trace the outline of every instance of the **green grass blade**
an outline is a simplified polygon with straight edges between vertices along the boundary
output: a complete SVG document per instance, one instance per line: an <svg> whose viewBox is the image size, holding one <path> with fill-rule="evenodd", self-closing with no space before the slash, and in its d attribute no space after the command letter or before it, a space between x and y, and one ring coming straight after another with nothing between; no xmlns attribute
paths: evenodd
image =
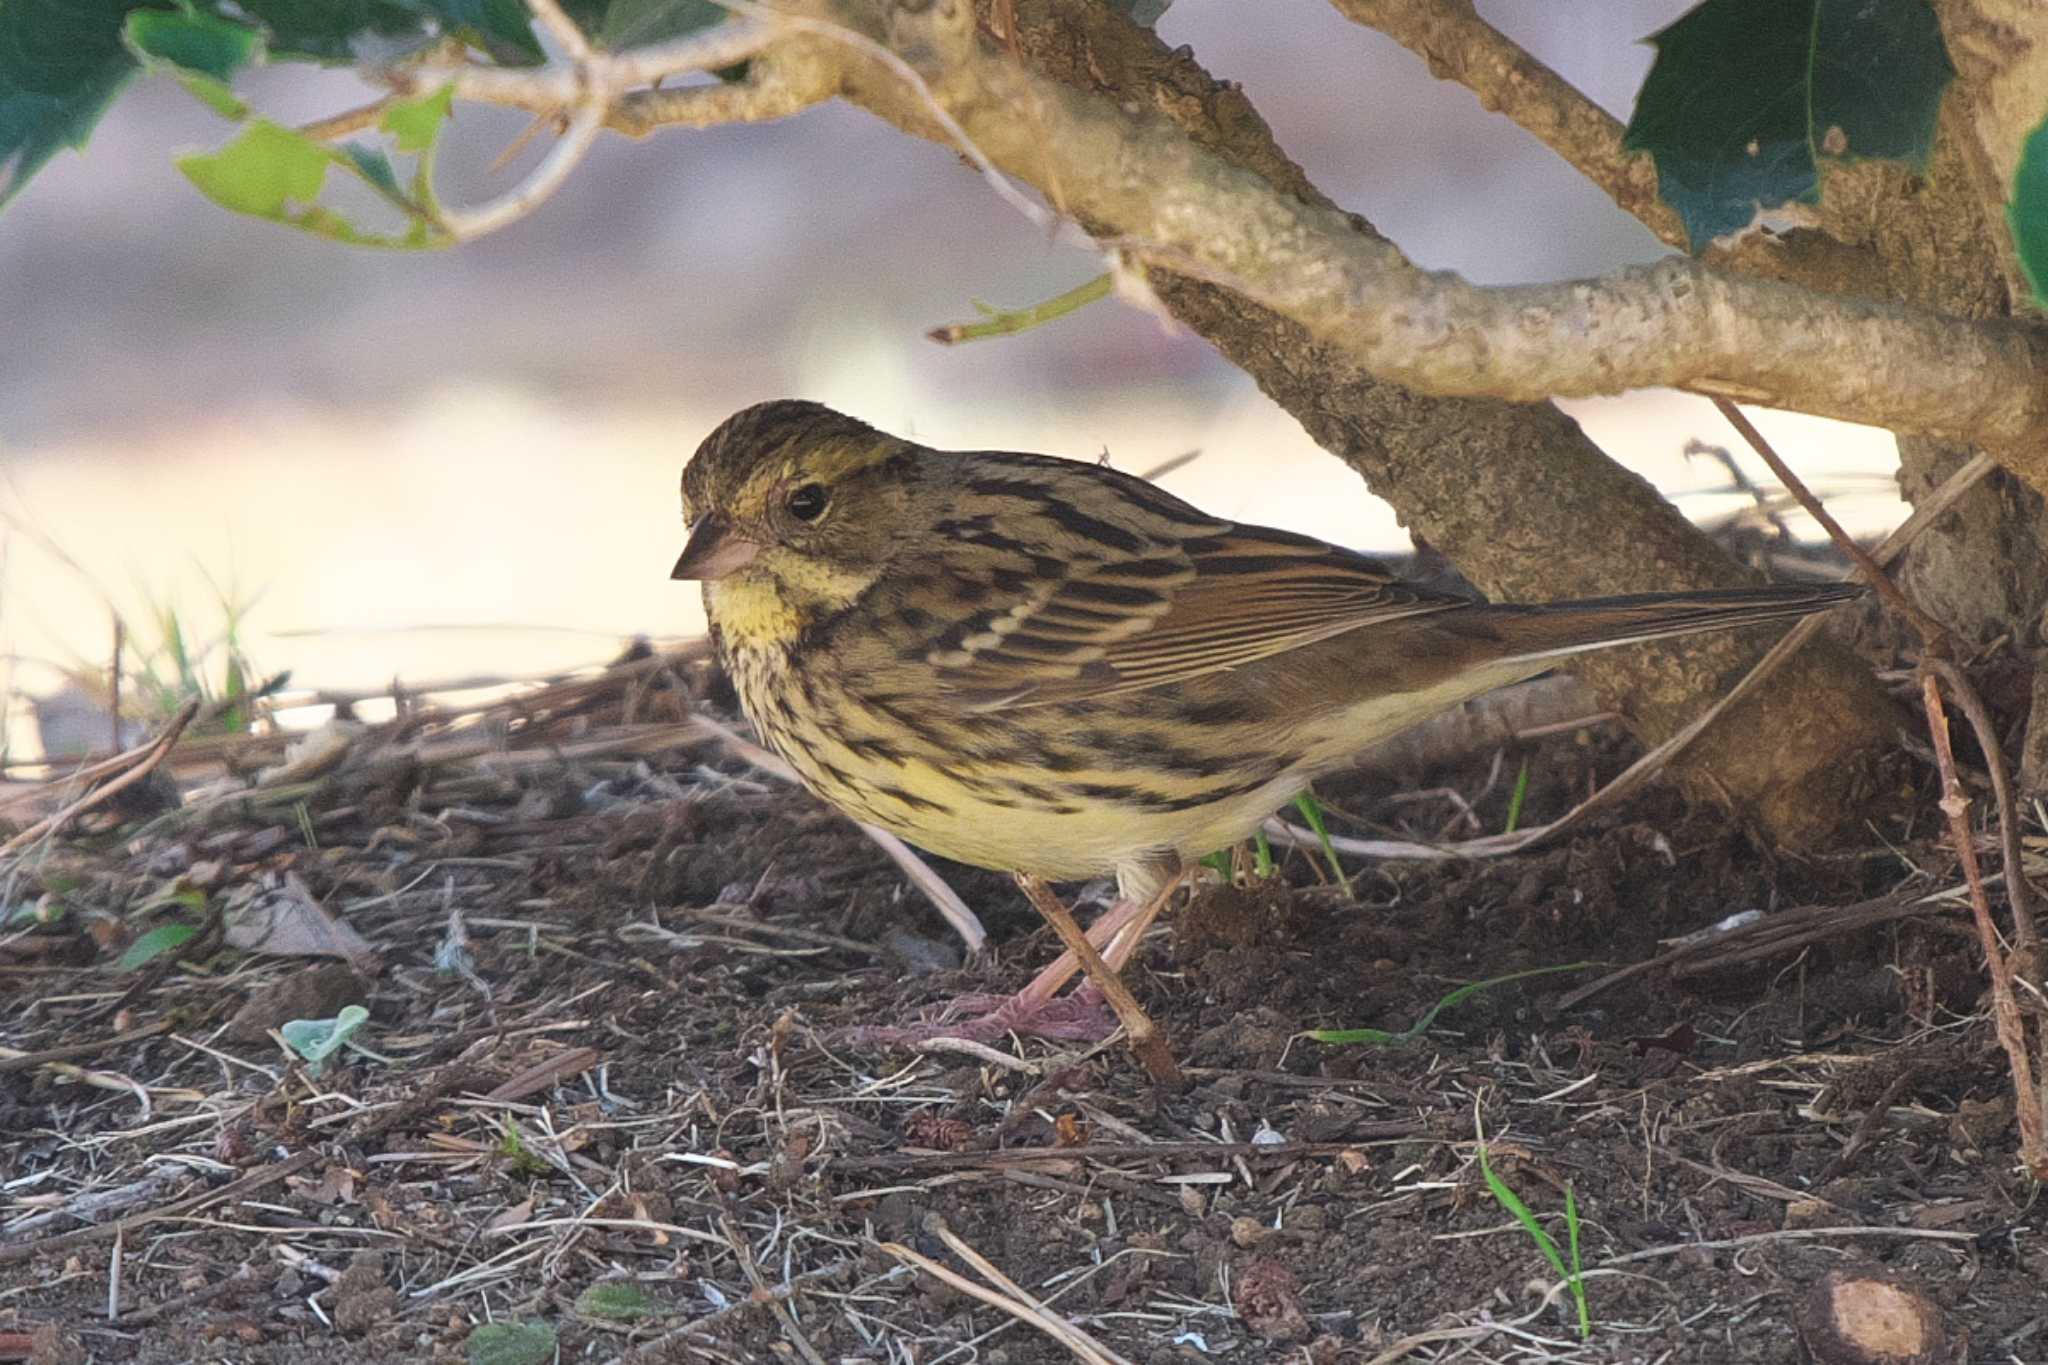
<svg viewBox="0 0 2048 1365"><path fill-rule="evenodd" d="M1311 791L1305 791L1295 797L1295 805L1316 835L1320 846L1336 880L1343 890L1347 899L1354 899L1351 883L1337 856L1330 839L1319 803Z"/></svg>
<svg viewBox="0 0 2048 1365"><path fill-rule="evenodd" d="M1591 962L1581 962L1528 969L1458 987L1437 1000L1409 1029L1399 1033L1370 1028L1308 1030L1304 1035L1314 1041L1336 1044L1372 1043L1383 1045L1404 1045L1421 1039L1440 1013L1479 992L1498 985L1529 977L1580 970L1590 966Z"/></svg>
<svg viewBox="0 0 2048 1365"><path fill-rule="evenodd" d="M1511 797L1503 832L1510 835L1517 829L1528 789L1529 769L1528 757L1524 756L1520 765L1517 779Z"/></svg>

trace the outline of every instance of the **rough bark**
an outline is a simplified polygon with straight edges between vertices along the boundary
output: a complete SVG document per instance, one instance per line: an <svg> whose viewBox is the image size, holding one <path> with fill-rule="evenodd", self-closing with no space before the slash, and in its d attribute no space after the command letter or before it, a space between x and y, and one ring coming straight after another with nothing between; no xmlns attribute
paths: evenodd
<svg viewBox="0 0 2048 1365"><path fill-rule="evenodd" d="M1218 347L1491 595L1535 599L1739 584L1751 578L1640 479L1607 459L1552 405L1422 397L1369 375L1346 353L1272 311L1216 285L1153 270L1153 284L1175 315ZM1887 747L1894 721L1890 704L1857 659L1820 641L1772 687L1697 744L1678 772L1694 795L1718 797L1790 846L1819 843L1847 819L1867 815L1863 760ZM1128 112L1163 114L1198 146L1317 210L1330 203L1275 143L1262 118L1237 87L1212 79L1186 50L1170 52L1152 33L1087 0L987 0L981 15L987 38L1066 88L1111 97ZM1730 635L1592 657L1578 671L1649 740L1667 736L1752 663L1763 643ZM942 88L940 98L1003 168L1062 202L1060 151L1018 133L1033 117L1029 106L987 110ZM850 75L847 96L914 133L935 136L927 115L890 74ZM915 56L931 46L931 14L893 10L892 46ZM1131 231L1097 200L1083 222L1100 237ZM1380 240L1363 218L1349 216L1349 229L1370 242Z"/></svg>

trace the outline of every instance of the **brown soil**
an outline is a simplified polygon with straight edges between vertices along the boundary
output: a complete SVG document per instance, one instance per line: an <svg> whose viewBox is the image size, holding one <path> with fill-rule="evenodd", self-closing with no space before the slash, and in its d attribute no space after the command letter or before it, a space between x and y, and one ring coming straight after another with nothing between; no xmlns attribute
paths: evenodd
<svg viewBox="0 0 2048 1365"><path fill-rule="evenodd" d="M0 938L0 1045L39 1056L0 1062L0 1361L341 1361L469 1358L478 1323L548 1323L566 1360L1070 1361L1078 1351L906 1262L900 1248L985 1285L963 1245L1107 1350L1132 1361L1795 1361L1801 1298L1831 1269L1876 1263L1928 1293L1976 1361L2048 1359L2048 1260L2032 1189L2015 1175L2010 1080L1980 1008L1981 966L1955 901L1917 902L1954 885L1948 858L1923 836L1814 864L1765 857L1723 818L1657 793L1557 844L1498 861L1360 865L1348 899L1294 853L1270 883L1203 891L1150 942L1129 979L1189 1070L1184 1092L1156 1090L1123 1049L1008 1042L983 1052L855 1048L840 1035L968 990L1013 989L1054 947L1003 878L938 865L990 925L994 955L964 968L939 918L850 825L702 745L644 743L575 755L567 709L522 718L460 764L390 743L288 805L223 802L54 847L0 882L0 907L43 905L55 922ZM373 971L207 946L123 975L115 961L182 877L211 897L290 873L378 952ZM1550 819L1630 756L1619 740L1579 734L1511 752L1401 784L1454 786L1498 830L1523 756L1534 776L1523 819ZM1593 1334L1581 1343L1569 1293L1481 1177L1481 1129L1491 1167L1562 1245L1574 1196ZM1363 780L1329 793L1347 831L1437 835L1454 810ZM355 1002L370 1009L363 1045L314 1076L265 1031ZM1302 1031L1367 1025L1400 1032L1460 983L1583 961L1470 995L1407 1044L1332 1046ZM1757 923L1679 954L1668 942L1754 910ZM659 710L636 694L626 707L641 728ZM1768 940L1807 918L1806 941Z"/></svg>

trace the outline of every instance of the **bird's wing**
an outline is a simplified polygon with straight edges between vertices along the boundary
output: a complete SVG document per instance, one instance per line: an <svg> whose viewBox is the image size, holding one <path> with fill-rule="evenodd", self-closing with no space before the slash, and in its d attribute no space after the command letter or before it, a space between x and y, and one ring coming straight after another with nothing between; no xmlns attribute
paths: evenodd
<svg viewBox="0 0 2048 1365"><path fill-rule="evenodd" d="M1373 624L1465 605L1466 600L1429 591L1395 577L1375 560L1305 537L1263 528L1232 526L1213 534L1202 534L1075 566L1063 577L1039 580L1002 607L978 613L938 638L927 655L949 692L979 707L1042 704L1166 686L1211 672L1239 667Z"/></svg>

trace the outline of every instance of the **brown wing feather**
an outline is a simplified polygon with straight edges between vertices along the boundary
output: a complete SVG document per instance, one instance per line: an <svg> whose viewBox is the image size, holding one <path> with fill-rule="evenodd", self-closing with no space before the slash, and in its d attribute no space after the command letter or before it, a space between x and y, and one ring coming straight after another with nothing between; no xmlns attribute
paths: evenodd
<svg viewBox="0 0 2048 1365"><path fill-rule="evenodd" d="M1172 685L1205 674L1248 664L1373 624L1467 605L1465 599L1430 592L1398 579L1370 558L1291 533L1225 524L1225 528L1074 568L1067 577L1042 586L953 650L933 653L951 691L978 706L1035 705Z"/></svg>

